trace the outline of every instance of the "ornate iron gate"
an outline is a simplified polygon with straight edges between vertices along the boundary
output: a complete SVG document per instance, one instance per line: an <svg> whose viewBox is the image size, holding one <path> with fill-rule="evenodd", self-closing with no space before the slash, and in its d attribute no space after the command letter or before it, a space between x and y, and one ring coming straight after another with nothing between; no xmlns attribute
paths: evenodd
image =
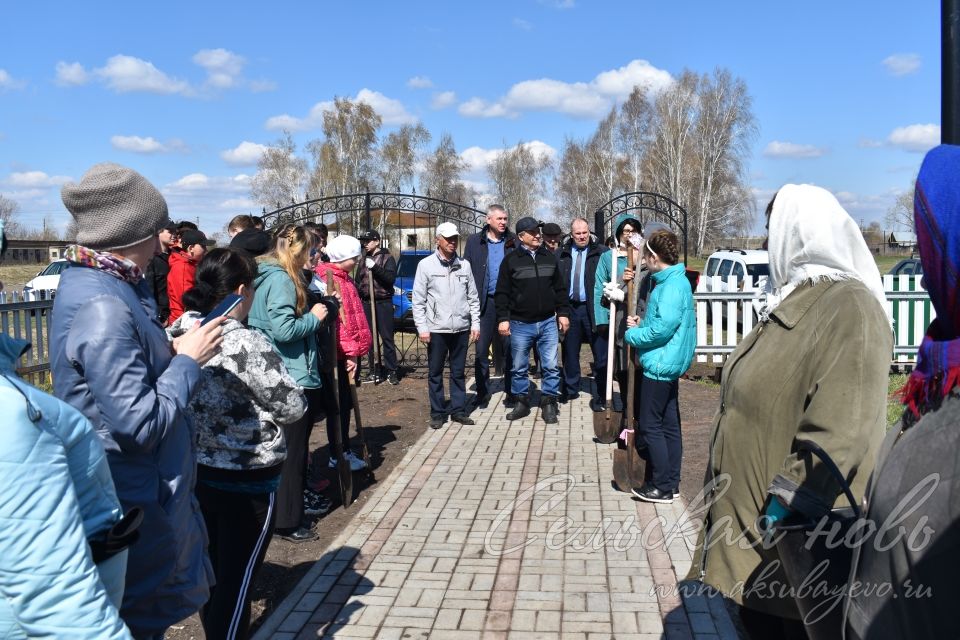
<svg viewBox="0 0 960 640"><path fill-rule="evenodd" d="M638 212L636 215L642 226L651 221L663 222L678 230L683 242L683 259L686 264L688 256L687 249L688 226L686 209L665 195L651 192L631 192L614 197L598 209L594 215L595 232L601 242L614 233L617 219L620 215Z"/></svg>
<svg viewBox="0 0 960 640"><path fill-rule="evenodd" d="M390 251L398 261L398 276L394 288L395 338L400 366L424 375L428 364L426 347L418 339L410 312L411 292L416 263L435 248L435 228L442 222L452 222L460 232L459 251L461 255L468 236L482 229L487 214L475 207L422 195L386 192L359 192L351 194L329 196L297 202L262 214L267 230L280 224L313 222L325 224L332 235L346 233L355 236L367 229L377 229L383 239L382 245ZM474 365L474 352L470 348L467 359L468 368Z"/></svg>

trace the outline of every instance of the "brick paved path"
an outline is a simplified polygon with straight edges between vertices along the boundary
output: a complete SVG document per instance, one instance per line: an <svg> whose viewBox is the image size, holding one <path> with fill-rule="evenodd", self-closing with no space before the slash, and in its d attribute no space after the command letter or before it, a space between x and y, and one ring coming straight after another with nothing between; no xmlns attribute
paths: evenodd
<svg viewBox="0 0 960 640"><path fill-rule="evenodd" d="M656 545L681 515L683 504L653 505L637 501L611 488L613 445L595 445L587 393L561 408L560 425L544 425L537 411L523 421L508 423L498 393L487 410L474 412L475 426L450 425L426 433L387 479L382 479L371 499L257 633L256 640L328 637L402 639L559 638L570 639L737 638L722 603L700 595L682 600L670 590L691 566L688 543L680 536ZM606 543L595 533L606 521Z"/></svg>

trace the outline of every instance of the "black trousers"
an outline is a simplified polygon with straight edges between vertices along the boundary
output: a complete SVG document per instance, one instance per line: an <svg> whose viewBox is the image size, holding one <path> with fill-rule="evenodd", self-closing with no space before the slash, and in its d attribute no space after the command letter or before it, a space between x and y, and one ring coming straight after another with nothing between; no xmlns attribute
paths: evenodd
<svg viewBox="0 0 960 640"><path fill-rule="evenodd" d="M505 337L499 335L496 319L496 311L493 296L487 298L480 320L480 334L476 345L475 372L476 390L478 398L489 392L490 347L494 340L499 340L502 346L501 355L504 374L504 390L509 394L511 383L511 372L512 362L509 336Z"/></svg>
<svg viewBox="0 0 960 640"><path fill-rule="evenodd" d="M648 467L652 467L652 483L657 489L667 492L679 487L682 455L682 443L678 396L679 385L677 380L669 381L659 381L640 375L641 388L640 393L639 432L647 447Z"/></svg>
<svg viewBox="0 0 960 640"><path fill-rule="evenodd" d="M280 529L290 529L300 527L303 520L303 496L309 452L309 439L313 428L314 420L322 405L322 389L304 389L307 397L308 409L304 416L294 424L284 426L283 430L287 448L287 456L282 466L281 480L276 499L276 527Z"/></svg>
<svg viewBox="0 0 960 640"><path fill-rule="evenodd" d="M333 376L328 374L322 374L324 390L322 398L324 408L328 417L326 423L329 456L336 459L336 453L334 445L335 435L334 429L336 424L339 423L344 452L348 451L350 442L349 429L353 403L349 380L344 361L337 361L337 367L338 383L335 392ZM339 420L331 420L331 416L337 417L338 405L339 407ZM334 402L333 393L336 393L336 402Z"/></svg>
<svg viewBox="0 0 960 640"><path fill-rule="evenodd" d="M431 417L466 414L465 363L469 339L469 331L455 333L431 333L428 345L428 355L429 371L428 382L431 411ZM450 398L449 405L445 398L443 376L445 365L449 358Z"/></svg>
<svg viewBox="0 0 960 640"><path fill-rule="evenodd" d="M376 313L377 331L380 337L382 366L389 372L394 372L397 368L397 353L394 338L394 329L393 304L391 299L376 300L374 307ZM379 363L374 362L374 352L372 344L368 356L368 370L378 374L377 366ZM372 331L372 323L370 301L366 298L363 302L363 306L368 325Z"/></svg>
<svg viewBox="0 0 960 640"><path fill-rule="evenodd" d="M250 619L250 590L262 564L274 530L276 511L274 493L249 493L233 492L211 487L201 482L197 486L197 495L209 536L209 554L216 581L210 592L210 598L201 611L201 620L206 637L230 640L247 638Z"/></svg>
<svg viewBox="0 0 960 640"><path fill-rule="evenodd" d="M581 346L584 342L590 345L594 364L592 373L595 379L597 395L597 399L604 399L606 387L606 337L593 331L589 317L587 303L571 303L570 327L562 341L562 390L567 393L579 393L581 376L580 355Z"/></svg>
<svg viewBox="0 0 960 640"><path fill-rule="evenodd" d="M784 618L740 606L739 611L741 620L750 640L764 640L774 638L785 640L804 640L808 637L802 621Z"/></svg>

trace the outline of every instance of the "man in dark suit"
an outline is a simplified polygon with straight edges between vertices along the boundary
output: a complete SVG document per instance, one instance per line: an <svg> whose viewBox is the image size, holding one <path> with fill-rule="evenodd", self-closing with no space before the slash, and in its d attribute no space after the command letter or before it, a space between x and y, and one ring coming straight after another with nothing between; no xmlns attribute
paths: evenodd
<svg viewBox="0 0 960 640"><path fill-rule="evenodd" d="M581 374L580 355L581 344L586 343L591 347L594 366L592 372L596 382L596 401L602 402L605 396L606 378L607 336L597 332L592 303L597 266L601 256L609 250L592 239L587 221L582 218L576 218L571 225L571 238L559 251L559 262L570 301L570 326L562 343L563 363L562 369L565 392L564 400L576 399L579 395Z"/></svg>

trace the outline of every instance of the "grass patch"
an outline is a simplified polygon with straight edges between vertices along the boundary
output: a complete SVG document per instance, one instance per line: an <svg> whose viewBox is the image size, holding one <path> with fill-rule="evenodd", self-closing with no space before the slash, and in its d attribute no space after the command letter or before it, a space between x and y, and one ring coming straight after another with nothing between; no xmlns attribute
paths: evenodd
<svg viewBox="0 0 960 640"><path fill-rule="evenodd" d="M889 375L887 410L886 412L888 429L892 427L899 422L903 412L904 407L899 400L894 394L905 384L909 374L899 373Z"/></svg>
<svg viewBox="0 0 960 640"><path fill-rule="evenodd" d="M9 291L22 289L25 284L45 268L46 264L12 264L8 265L0 265L0 280L3 284L4 290Z"/></svg>

